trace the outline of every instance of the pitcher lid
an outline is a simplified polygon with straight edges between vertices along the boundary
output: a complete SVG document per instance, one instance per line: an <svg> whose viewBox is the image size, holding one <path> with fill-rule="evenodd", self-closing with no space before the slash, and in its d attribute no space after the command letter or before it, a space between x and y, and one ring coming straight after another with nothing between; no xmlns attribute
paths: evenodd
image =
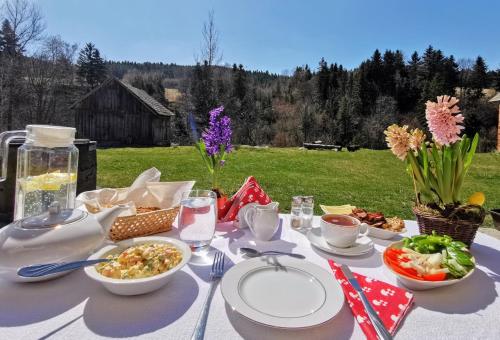
<svg viewBox="0 0 500 340"><path fill-rule="evenodd" d="M17 222L19 226L24 229L36 229L51 228L71 223L79 220L85 217L87 213L81 210L77 209L61 209L59 202L55 201L49 207L48 211L39 215L27 217Z"/></svg>
<svg viewBox="0 0 500 340"><path fill-rule="evenodd" d="M52 148L53 147L65 147L73 144L75 137L76 129L72 127L55 126L47 125L26 125L27 135L27 140L37 146Z"/></svg>

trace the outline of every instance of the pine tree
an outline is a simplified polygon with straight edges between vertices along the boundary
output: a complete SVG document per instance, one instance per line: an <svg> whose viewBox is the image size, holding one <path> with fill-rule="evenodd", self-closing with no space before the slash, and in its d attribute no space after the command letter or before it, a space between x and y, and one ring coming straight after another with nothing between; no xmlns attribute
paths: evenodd
<svg viewBox="0 0 500 340"><path fill-rule="evenodd" d="M2 23L0 30L0 97L0 116L3 118L1 123L5 124L5 128L9 130L13 128L13 118L15 114L19 115L19 108L22 101L24 88L22 64L23 58L23 50L19 42L19 38L9 20L5 19Z"/></svg>
<svg viewBox="0 0 500 340"><path fill-rule="evenodd" d="M317 84L317 92L320 103L324 104L328 99L329 91L329 87L330 73L328 67L328 63L324 60L326 59L322 58L319 63L318 71Z"/></svg>
<svg viewBox="0 0 500 340"><path fill-rule="evenodd" d="M443 83L443 94L455 95L455 88L459 83L459 77L458 64L456 63L453 55L449 56L451 57L445 58L443 65L442 73Z"/></svg>
<svg viewBox="0 0 500 340"><path fill-rule="evenodd" d="M406 67L403 52L400 50L396 50L394 54L394 63L395 71L399 72L401 76L406 76Z"/></svg>
<svg viewBox="0 0 500 340"><path fill-rule="evenodd" d="M420 99L421 89L420 72L421 74L421 60L416 50L411 56L407 66L405 64L404 70L399 71L399 76L396 85L396 93L395 97L399 111L402 113L413 112Z"/></svg>
<svg viewBox="0 0 500 340"><path fill-rule="evenodd" d="M77 74L80 79L85 82L93 89L105 80L107 76L107 71L104 60L100 55L99 50L91 43L87 43L82 49L79 54L77 62Z"/></svg>
<svg viewBox="0 0 500 340"><path fill-rule="evenodd" d="M422 73L425 80L429 82L433 80L437 73L438 73L442 70L442 66L444 61L444 57L441 50L436 50L430 45L424 53L422 60Z"/></svg>
<svg viewBox="0 0 500 340"><path fill-rule="evenodd" d="M345 86L345 93L339 101L339 107L337 112L333 130L336 140L336 142L343 146L350 145L355 139L359 124L361 119L362 103L360 95L360 86L361 74L358 72L349 74Z"/></svg>
<svg viewBox="0 0 500 340"><path fill-rule="evenodd" d="M9 21L6 19L2 22L2 26L0 32L0 51L5 55L13 57L22 54L22 50L19 44L19 39L16 35Z"/></svg>
<svg viewBox="0 0 500 340"><path fill-rule="evenodd" d="M92 64L94 72L95 78L99 84L103 82L107 77L107 70L106 68L104 59L101 57L100 52L97 48L94 48L92 56Z"/></svg>
<svg viewBox="0 0 500 340"><path fill-rule="evenodd" d="M471 79L472 99L475 100L479 99L482 95L482 90L488 86L487 66L484 60L481 56L478 56L476 60L472 70Z"/></svg>
<svg viewBox="0 0 500 340"><path fill-rule="evenodd" d="M382 57L380 52L377 48L373 54L370 61L369 73L368 76L370 80L374 82L377 87L378 92L380 92L384 69Z"/></svg>
<svg viewBox="0 0 500 340"><path fill-rule="evenodd" d="M239 100L241 102L243 101L246 95L247 91L247 85L246 72L244 69L242 64L240 64L238 68L235 63L233 66L232 72L233 88L233 96Z"/></svg>
<svg viewBox="0 0 500 340"><path fill-rule="evenodd" d="M195 67L191 78L190 91L191 102L193 107L194 115L200 128L203 129L207 127L209 118L208 113L211 109L215 108L217 104L212 77L211 76L210 67L206 61L201 66L198 62Z"/></svg>
<svg viewBox="0 0 500 340"><path fill-rule="evenodd" d="M395 54L390 50L386 50L383 57L383 68L382 77L380 85L382 94L393 96L395 95L395 82L396 64L395 66L396 61Z"/></svg>
<svg viewBox="0 0 500 340"><path fill-rule="evenodd" d="M421 65L421 61L417 51L415 51L411 56L411 58L409 62L408 69L409 77L412 82L417 83L418 81L419 70Z"/></svg>

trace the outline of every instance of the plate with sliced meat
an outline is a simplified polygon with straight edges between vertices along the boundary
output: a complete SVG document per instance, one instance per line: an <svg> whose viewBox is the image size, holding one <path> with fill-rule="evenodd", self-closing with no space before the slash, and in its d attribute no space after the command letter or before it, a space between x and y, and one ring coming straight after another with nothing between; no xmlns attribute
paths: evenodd
<svg viewBox="0 0 500 340"><path fill-rule="evenodd" d="M358 219L362 222L368 224L369 228L369 236L381 239L390 239L402 233L406 232L404 221L401 218L397 217L386 218L383 213L379 212L369 212L364 209L359 208L355 208L350 215Z"/></svg>

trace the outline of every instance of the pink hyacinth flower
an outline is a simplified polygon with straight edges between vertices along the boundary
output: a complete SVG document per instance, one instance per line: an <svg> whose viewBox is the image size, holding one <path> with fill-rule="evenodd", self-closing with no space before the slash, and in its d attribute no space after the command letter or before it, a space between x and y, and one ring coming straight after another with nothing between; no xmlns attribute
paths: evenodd
<svg viewBox="0 0 500 340"><path fill-rule="evenodd" d="M446 96L437 96L437 102L426 101L426 117L429 129L432 134L434 140L441 145L449 145L461 139L460 134L464 127L459 123L463 123L464 119L463 115L457 113L461 112L456 104L460 101L456 98L445 95Z"/></svg>

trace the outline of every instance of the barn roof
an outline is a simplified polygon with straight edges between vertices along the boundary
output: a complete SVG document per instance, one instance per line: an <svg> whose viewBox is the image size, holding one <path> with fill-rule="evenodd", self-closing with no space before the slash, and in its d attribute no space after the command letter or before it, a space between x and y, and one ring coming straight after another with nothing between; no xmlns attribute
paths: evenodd
<svg viewBox="0 0 500 340"><path fill-rule="evenodd" d="M498 93L494 96L494 97L489 100L489 102L500 102L500 92Z"/></svg>
<svg viewBox="0 0 500 340"><path fill-rule="evenodd" d="M173 112L169 110L155 99L149 95L144 91L122 81L115 77L109 77L100 85L82 97L74 103L71 107L72 108L76 107L80 102L97 92L102 88L106 86L113 81L115 81L119 84L135 97L146 106L155 113L162 116L174 116Z"/></svg>

